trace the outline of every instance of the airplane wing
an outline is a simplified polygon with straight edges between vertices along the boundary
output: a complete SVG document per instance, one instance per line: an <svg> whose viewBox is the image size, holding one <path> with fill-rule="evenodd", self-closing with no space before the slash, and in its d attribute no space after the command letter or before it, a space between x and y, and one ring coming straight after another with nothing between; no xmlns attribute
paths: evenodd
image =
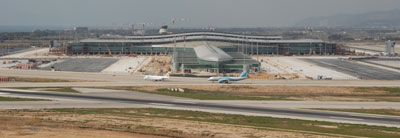
<svg viewBox="0 0 400 138"><path fill-rule="evenodd" d="M229 80L227 79L220 79L219 78L218 83L229 83Z"/></svg>

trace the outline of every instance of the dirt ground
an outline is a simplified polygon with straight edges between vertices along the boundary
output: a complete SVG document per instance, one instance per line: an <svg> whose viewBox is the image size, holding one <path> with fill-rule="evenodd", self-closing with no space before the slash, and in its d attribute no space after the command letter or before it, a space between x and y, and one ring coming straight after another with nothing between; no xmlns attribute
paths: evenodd
<svg viewBox="0 0 400 138"><path fill-rule="evenodd" d="M264 73L260 73L257 75L251 75L253 74L248 75L249 78L254 79L273 80L286 78L297 79L301 77L297 74L272 74Z"/></svg>
<svg viewBox="0 0 400 138"><path fill-rule="evenodd" d="M169 68L170 68L171 60L172 57L168 56L153 56L152 59L149 64L145 65L142 69L143 73L144 71L146 75L156 75L165 74L170 71Z"/></svg>
<svg viewBox="0 0 400 138"><path fill-rule="evenodd" d="M310 134L303 134L299 132L291 132L260 129L242 126L192 121L160 118L155 117L125 116L121 116L90 114L58 113L42 111L4 110L0 112L0 137L8 138L21 137L41 137L64 138L76 137L95 138L114 138L127 137L144 138L183 137L191 137L195 138L200 137L227 137L231 138L252 137L256 138L260 137L267 138L284 138L288 137L305 138L323 138L328 136L322 136Z"/></svg>
<svg viewBox="0 0 400 138"><path fill-rule="evenodd" d="M69 138L73 137L80 138L78 137L93 138L117 138L124 137L147 138L154 138L152 137L160 138L164 138L162 137L149 135L145 135L127 132L114 131L88 128L82 128L75 124L58 122L53 120L45 120L32 114L23 115L19 114L15 116L7 115L0 115L0 137L5 138L34 138L32 137L43 138L49 137L56 138Z"/></svg>

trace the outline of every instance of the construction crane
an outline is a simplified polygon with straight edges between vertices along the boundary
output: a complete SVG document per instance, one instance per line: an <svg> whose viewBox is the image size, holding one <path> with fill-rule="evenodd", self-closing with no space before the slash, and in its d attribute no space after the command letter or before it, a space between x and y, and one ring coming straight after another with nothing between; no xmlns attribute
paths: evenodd
<svg viewBox="0 0 400 138"><path fill-rule="evenodd" d="M150 25L154 23L150 22L144 22L146 23L141 23L131 24L132 30L133 35L134 35L135 29L135 25L143 26L142 27L142 31L141 29L142 35L145 35L145 27L146 25Z"/></svg>
<svg viewBox="0 0 400 138"><path fill-rule="evenodd" d="M124 30L125 27L128 27L128 31L130 27L131 30L133 35L135 35L135 26L142 26L141 33L143 36L145 33L145 27L146 25L150 25L154 23L150 22L146 22L144 23L133 23L135 24L125 23L122 24L118 23L112 23L113 26L117 26L115 27L118 28L122 30Z"/></svg>
<svg viewBox="0 0 400 138"><path fill-rule="evenodd" d="M171 18L170 20L173 25L177 22L186 22L190 21L186 18Z"/></svg>
<svg viewBox="0 0 400 138"><path fill-rule="evenodd" d="M170 21L173 27L174 25L176 28L175 24L179 22L188 22L189 20L185 18L170 18ZM175 27L171 28L172 29Z"/></svg>

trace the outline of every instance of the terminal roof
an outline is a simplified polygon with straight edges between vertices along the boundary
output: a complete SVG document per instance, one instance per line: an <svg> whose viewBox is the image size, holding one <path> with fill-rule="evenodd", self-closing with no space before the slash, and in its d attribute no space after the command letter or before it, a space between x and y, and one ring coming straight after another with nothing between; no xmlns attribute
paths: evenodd
<svg viewBox="0 0 400 138"><path fill-rule="evenodd" d="M214 46L211 46L205 45L203 46L199 46L194 48L196 54L199 59L207 61L221 62L233 60L233 58L228 54L222 50Z"/></svg>

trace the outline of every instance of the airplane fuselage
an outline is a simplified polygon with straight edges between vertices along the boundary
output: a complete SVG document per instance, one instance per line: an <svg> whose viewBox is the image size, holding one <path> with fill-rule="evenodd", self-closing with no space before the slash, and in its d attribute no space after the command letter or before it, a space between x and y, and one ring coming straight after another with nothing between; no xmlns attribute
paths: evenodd
<svg viewBox="0 0 400 138"><path fill-rule="evenodd" d="M211 77L207 80L212 81L226 80L233 81L239 81L247 78L245 77Z"/></svg>
<svg viewBox="0 0 400 138"><path fill-rule="evenodd" d="M245 71L238 77L212 77L208 78L208 81L213 81L211 82L218 81L218 83L228 83L232 81L238 81L242 80L247 79L247 72Z"/></svg>
<svg viewBox="0 0 400 138"><path fill-rule="evenodd" d="M147 80L159 81L163 81L169 78L170 77L162 76L145 76L144 79Z"/></svg>

